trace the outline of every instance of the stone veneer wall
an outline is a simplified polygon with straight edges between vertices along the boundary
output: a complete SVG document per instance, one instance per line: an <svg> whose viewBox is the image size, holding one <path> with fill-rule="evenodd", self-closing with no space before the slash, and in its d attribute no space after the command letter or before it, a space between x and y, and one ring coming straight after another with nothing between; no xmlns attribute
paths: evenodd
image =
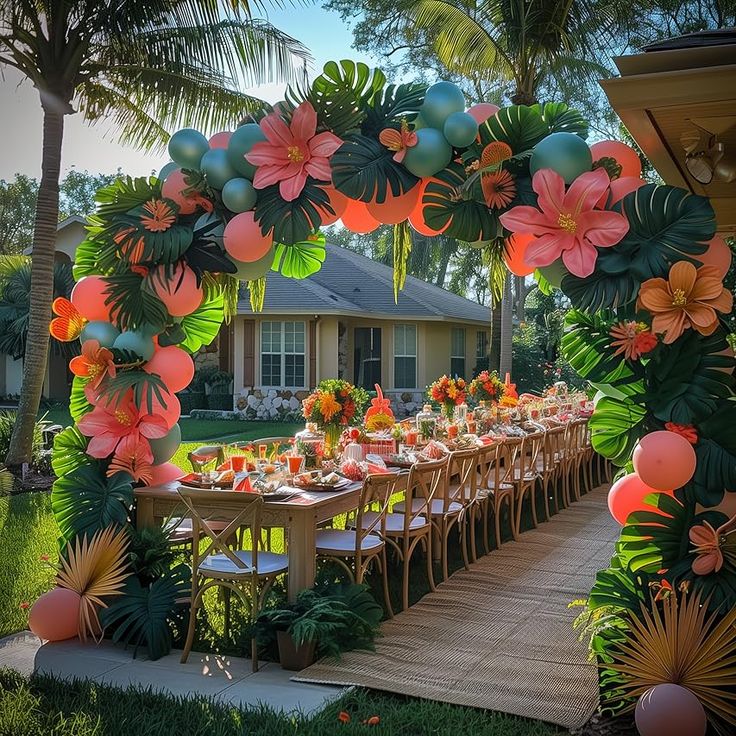
<svg viewBox="0 0 736 736"><path fill-rule="evenodd" d="M395 416L400 419L409 416L413 416L421 410L425 400L425 393L413 391L384 391L384 396L391 399L391 406Z"/></svg>

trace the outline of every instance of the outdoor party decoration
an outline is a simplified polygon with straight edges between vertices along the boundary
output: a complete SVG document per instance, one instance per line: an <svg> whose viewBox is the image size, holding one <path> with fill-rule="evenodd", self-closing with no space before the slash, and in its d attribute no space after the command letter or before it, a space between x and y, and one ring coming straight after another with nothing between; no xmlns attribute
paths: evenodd
<svg viewBox="0 0 736 736"><path fill-rule="evenodd" d="M377 431L391 428L395 423L395 417L391 407L391 402L389 398L384 397L382 389L379 384L375 384L377 397L370 400L370 406L365 413L365 426L368 431Z"/></svg>
<svg viewBox="0 0 736 736"><path fill-rule="evenodd" d="M646 498L658 492L655 488L648 486L635 472L619 478L612 486L608 494L608 506L611 514L622 526L626 524L628 517L634 512L648 509L653 511L654 507L647 503ZM673 491L669 490L670 496Z"/></svg>
<svg viewBox="0 0 736 736"><path fill-rule="evenodd" d="M632 459L634 469L643 483L659 491L683 487L693 477L696 466L696 456L692 445L686 438L675 432L669 431L656 431L642 437L633 452Z"/></svg>
<svg viewBox="0 0 736 736"><path fill-rule="evenodd" d="M498 403L503 396L505 389L505 385L500 379L495 371L483 370L468 383L468 391L471 397L479 402L483 402Z"/></svg>
<svg viewBox="0 0 736 736"><path fill-rule="evenodd" d="M67 640L78 636L81 600L79 594L69 589L56 587L40 596L32 606L29 616L29 629L42 640L53 642Z"/></svg>
<svg viewBox="0 0 736 736"><path fill-rule="evenodd" d="M357 387L342 379L327 379L320 382L315 391L305 398L302 403L302 413L307 422L313 423L320 431L324 432L327 443L327 452L336 446L340 436L344 429L358 422L363 417L363 409L368 400L368 394L364 389Z"/></svg>
<svg viewBox="0 0 736 736"><path fill-rule="evenodd" d="M442 412L448 421L452 420L456 406L466 403L467 393L467 385L464 379L460 377L456 378L450 378L445 374L428 386L427 391L427 396L430 400L439 404Z"/></svg>
<svg viewBox="0 0 736 736"><path fill-rule="evenodd" d="M640 736L705 736L707 729L707 719L704 709L697 697L685 687L671 683L662 683L651 688L639 698L635 712L635 720Z"/></svg>

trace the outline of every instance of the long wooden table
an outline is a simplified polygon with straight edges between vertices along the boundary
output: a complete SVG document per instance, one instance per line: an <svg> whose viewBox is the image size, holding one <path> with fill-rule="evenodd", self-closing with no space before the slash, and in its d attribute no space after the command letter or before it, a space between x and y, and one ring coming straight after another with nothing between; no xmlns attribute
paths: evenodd
<svg viewBox="0 0 736 736"><path fill-rule="evenodd" d="M298 491L297 498L286 501L266 501L263 508L262 521L263 526L285 527L288 535L288 597L292 602L300 590L314 586L316 570L316 544L315 540L317 525L356 508L359 503L361 484L355 483L345 490L330 492L314 492ZM136 522L138 528L160 526L165 518L185 513L185 508L177 491L179 484L175 481L164 485L136 488L135 493L137 504ZM231 511L233 518L242 508L244 501L244 493L222 490L212 490L212 509L202 508L203 514L224 515Z"/></svg>

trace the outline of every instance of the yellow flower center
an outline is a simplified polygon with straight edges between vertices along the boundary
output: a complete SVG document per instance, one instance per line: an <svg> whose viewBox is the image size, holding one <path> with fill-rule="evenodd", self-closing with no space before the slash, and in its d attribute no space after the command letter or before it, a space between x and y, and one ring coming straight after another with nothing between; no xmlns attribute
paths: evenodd
<svg viewBox="0 0 736 736"><path fill-rule="evenodd" d="M91 378L96 378L102 371L102 366L96 363L88 363L88 376Z"/></svg>
<svg viewBox="0 0 736 736"><path fill-rule="evenodd" d="M675 289L672 295L672 302L673 306L681 308L686 306L687 302L687 297L683 289Z"/></svg>
<svg viewBox="0 0 736 736"><path fill-rule="evenodd" d="M287 155L288 159L292 162L300 162L304 160L304 154L301 149L297 146L290 146L287 150Z"/></svg>
<svg viewBox="0 0 736 736"><path fill-rule="evenodd" d="M571 214L567 213L560 213L558 220L558 224L560 228L567 232L571 234L575 234L577 229L577 223Z"/></svg>
<svg viewBox="0 0 736 736"><path fill-rule="evenodd" d="M126 426L131 426L131 420L128 414L120 409L115 412L115 417L120 424Z"/></svg>

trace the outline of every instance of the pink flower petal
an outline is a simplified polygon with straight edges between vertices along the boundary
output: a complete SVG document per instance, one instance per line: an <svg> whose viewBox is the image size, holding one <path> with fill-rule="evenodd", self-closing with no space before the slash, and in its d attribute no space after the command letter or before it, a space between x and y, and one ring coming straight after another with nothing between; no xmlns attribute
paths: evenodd
<svg viewBox="0 0 736 736"><path fill-rule="evenodd" d="M564 204L565 196L565 187L563 177L551 169L542 169L534 174L532 181L532 186L534 190L538 195L538 201L539 207L547 216L552 218L556 222Z"/></svg>
<svg viewBox="0 0 736 736"><path fill-rule="evenodd" d="M515 232L521 232L528 233L539 236L557 232L559 229L557 225L557 216L556 214L553 221L546 215L533 207L524 205L519 205L500 215L499 219L502 225L508 230Z"/></svg>
<svg viewBox="0 0 736 736"><path fill-rule="evenodd" d="M81 433L87 436L94 436L110 430L112 422L117 424L115 418L102 407L97 407L78 420L77 426Z"/></svg>
<svg viewBox="0 0 736 736"><path fill-rule="evenodd" d="M574 236L564 231L560 230L556 232L544 234L532 241L527 247L524 257L524 259L528 265L538 267L548 266L560 257L561 253L574 245Z"/></svg>
<svg viewBox="0 0 736 736"><path fill-rule="evenodd" d="M591 210L579 214L577 218L578 229L576 234L592 245L600 247L609 247L619 243L629 230L629 225L626 217L618 213L598 210Z"/></svg>
<svg viewBox="0 0 736 736"><path fill-rule="evenodd" d="M562 254L562 259L565 266L571 273L579 277L584 278L589 276L594 272L597 256L597 252L594 246L576 239L574 247L565 250Z"/></svg>
<svg viewBox="0 0 736 736"><path fill-rule="evenodd" d="M288 152L287 148L275 146L267 142L259 142L254 144L250 152L247 153L245 157L247 161L255 166L270 165L280 165L289 163Z"/></svg>
<svg viewBox="0 0 736 736"><path fill-rule="evenodd" d="M610 179L606 171L601 168L580 175L573 181L564 198L562 211L569 213L576 217L580 213L593 209L601 197L609 187Z"/></svg>
<svg viewBox="0 0 736 736"><path fill-rule="evenodd" d="M169 429L166 420L162 417L148 414L142 417L138 428L142 436L151 439L156 439L164 437L168 433Z"/></svg>
<svg viewBox="0 0 736 736"><path fill-rule="evenodd" d="M332 133L328 132L323 132L313 137L309 142L309 149L312 156L329 157L342 145L342 140Z"/></svg>
<svg viewBox="0 0 736 736"><path fill-rule="evenodd" d="M317 157L311 159L305 166L304 168L307 174L320 181L331 181L331 170L329 162L326 158Z"/></svg>
<svg viewBox="0 0 736 736"><path fill-rule="evenodd" d="M278 183L288 175L291 164L286 165L277 165L259 166L256 171L253 181L254 188L258 189L262 189L274 184Z"/></svg>
<svg viewBox="0 0 736 736"><path fill-rule="evenodd" d="M87 454L96 458L105 458L113 453L121 437L106 433L107 434L99 434L92 437L87 448Z"/></svg>
<svg viewBox="0 0 736 736"><path fill-rule="evenodd" d="M291 126L291 133L293 138L307 141L315 135L317 123L317 116L315 111L310 102L306 101L300 104L292 114Z"/></svg>
<svg viewBox="0 0 736 736"><path fill-rule="evenodd" d="M274 146L285 148L293 144L293 137L292 132L282 118L276 113L272 113L261 120L260 126L268 141Z"/></svg>
<svg viewBox="0 0 736 736"><path fill-rule="evenodd" d="M307 175L303 169L289 178L283 179L280 183L280 193L283 199L287 201L292 201L297 198L302 191L306 183Z"/></svg>

